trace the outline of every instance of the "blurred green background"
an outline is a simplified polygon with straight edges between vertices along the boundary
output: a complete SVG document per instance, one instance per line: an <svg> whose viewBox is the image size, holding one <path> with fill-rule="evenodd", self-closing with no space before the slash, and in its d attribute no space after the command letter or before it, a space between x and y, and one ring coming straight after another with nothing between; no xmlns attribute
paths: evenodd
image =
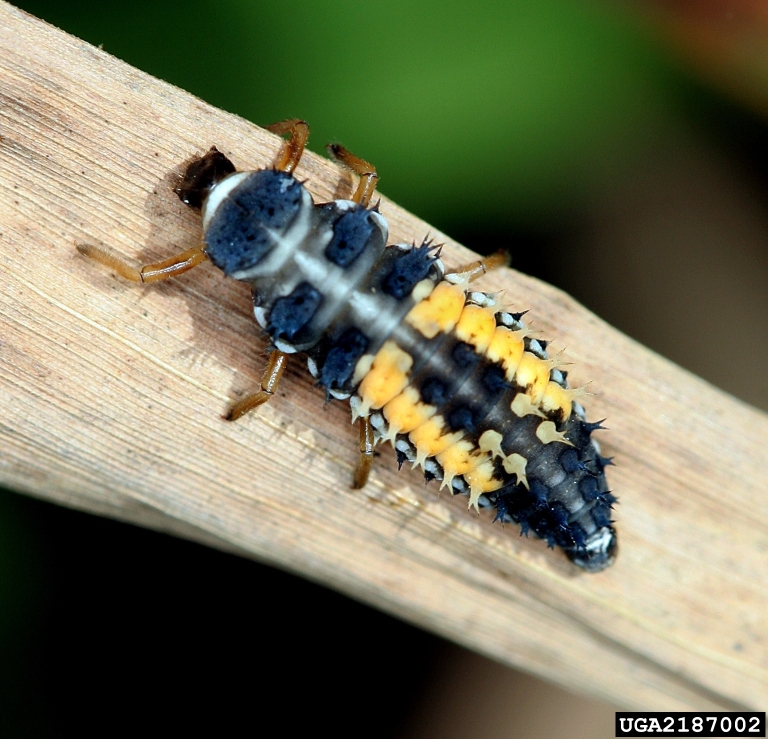
<svg viewBox="0 0 768 739"><path fill-rule="evenodd" d="M154 75L190 91L214 105L262 124L294 116L307 119L312 127L310 147L320 152L328 141L339 141L379 166L384 191L412 211L450 231L480 220L503 228L512 223L538 228L543 215L572 207L583 184L628 155L668 114L670 91L678 83L651 44L640 36L621 15L567 0L529 0L443 4L395 0L373 6L358 2L295 2L288 4L243 0L213 2L174 0L100 3L93 0L62 2L33 1L22 4L31 12Z"/></svg>
<svg viewBox="0 0 768 739"><path fill-rule="evenodd" d="M674 58L641 16L624 14L623 6L561 0L483 0L470 4L391 0L385 3L236 0L23 1L23 9L217 106L261 124L296 116L312 125L311 149L321 152L327 141L338 141L378 166L383 193L476 251L510 250L515 267L559 285L622 329L752 403L768 404L768 384L754 370L768 355L753 352L742 379L695 328L705 315L712 333L735 332L734 341L749 341L768 324L764 309L759 330L750 315L766 273L765 252L757 248L766 222L766 131L762 118ZM438 639L287 575L187 543L2 492L0 506L0 736L37 736L136 733L148 724L150 708L163 707L161 726L170 731L230 733L238 726L258 727L264 712L280 712L297 731L332 726L338 735L399 736L412 732L419 701L447 648ZM755 233L732 241L730 222L747 223L739 208L748 200ZM717 246L750 256L731 278ZM697 274L702 261L720 272L720 281ZM257 688L240 680L241 670L264 682ZM720 217L720 203L748 193ZM328 687L330 668L347 676ZM513 723L496 736L517 736ZM726 281L734 292L718 291Z"/></svg>

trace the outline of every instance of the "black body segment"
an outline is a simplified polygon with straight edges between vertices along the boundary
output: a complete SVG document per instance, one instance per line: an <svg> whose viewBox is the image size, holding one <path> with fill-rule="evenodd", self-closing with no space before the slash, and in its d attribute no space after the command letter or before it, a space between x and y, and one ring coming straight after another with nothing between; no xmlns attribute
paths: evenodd
<svg viewBox="0 0 768 739"><path fill-rule="evenodd" d="M390 265L381 282L381 290L397 299L401 299L410 294L414 287L421 281L428 277L433 266L437 259L436 253L438 249L425 241L421 246L408 249L394 248L390 254Z"/></svg>
<svg viewBox="0 0 768 739"><path fill-rule="evenodd" d="M268 332L273 339L284 339L292 342L301 330L310 322L320 306L323 298L320 292L308 282L305 281L296 286L289 295L278 298L274 303L269 313L268 322L266 327Z"/></svg>
<svg viewBox="0 0 768 739"><path fill-rule="evenodd" d="M369 341L361 329L349 327L338 338L325 341L321 351L315 354L315 359L319 384L329 390L344 392L351 389L349 385L358 361L368 349Z"/></svg>
<svg viewBox="0 0 768 739"><path fill-rule="evenodd" d="M327 260L340 267L345 268L354 262L366 248L376 227L371 218L370 212L364 208L355 208L355 209L340 213L331 223L333 231L333 235L324 253Z"/></svg>

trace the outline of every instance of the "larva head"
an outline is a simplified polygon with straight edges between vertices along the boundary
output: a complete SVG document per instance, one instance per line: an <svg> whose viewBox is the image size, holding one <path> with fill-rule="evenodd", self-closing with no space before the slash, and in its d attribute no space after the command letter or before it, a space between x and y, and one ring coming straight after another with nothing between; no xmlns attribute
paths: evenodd
<svg viewBox="0 0 768 739"><path fill-rule="evenodd" d="M189 164L179 186L174 191L184 203L196 209L200 209L213 188L227 176L235 172L235 168L231 161L214 146L203 157L197 158Z"/></svg>

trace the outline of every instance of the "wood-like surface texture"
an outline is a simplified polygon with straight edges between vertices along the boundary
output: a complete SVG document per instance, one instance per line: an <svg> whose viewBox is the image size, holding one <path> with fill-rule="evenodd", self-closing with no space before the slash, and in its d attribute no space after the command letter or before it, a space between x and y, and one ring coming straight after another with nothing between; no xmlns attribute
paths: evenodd
<svg viewBox="0 0 768 739"><path fill-rule="evenodd" d="M230 425L220 418L232 400L257 387L267 348L252 319L249 290L206 265L168 283L137 288L78 255L75 242L104 243L138 262L155 260L192 246L200 236L199 216L182 205L171 189L186 160L215 143L240 168L258 168L273 162L282 142L251 124L218 110L8 6L0 6L0 483L19 491L203 541L303 574L493 657L579 690L629 706L664 709L765 707L768 696L768 502L765 466L766 416L710 386L613 330L561 292L507 269L486 278L480 286L503 293L511 309L529 309L531 325L566 351L575 385L593 380L586 404L590 419L608 418L602 451L617 460L608 477L621 502L617 510L620 550L616 566L596 576L577 571L560 552L467 511L465 498L441 497L413 471L398 472L391 448L384 447L365 491L348 489L358 441L345 404L324 405L301 360L293 361L277 397L259 412ZM307 154L297 171L318 201L350 194L353 179L319 156ZM381 205L395 241L441 234L385 200ZM446 238L446 263L456 266L469 255ZM385 184L387 162L377 162Z"/></svg>

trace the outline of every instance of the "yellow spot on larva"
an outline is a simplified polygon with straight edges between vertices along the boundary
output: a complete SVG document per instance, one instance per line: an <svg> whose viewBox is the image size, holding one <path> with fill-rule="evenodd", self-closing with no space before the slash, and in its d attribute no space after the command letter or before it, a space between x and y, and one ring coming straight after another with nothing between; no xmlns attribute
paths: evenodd
<svg viewBox="0 0 768 739"><path fill-rule="evenodd" d="M560 442L572 446L574 445L567 439L562 432L557 431L555 424L551 421L543 421L538 427L536 431L536 435L542 443L546 444L554 442Z"/></svg>
<svg viewBox="0 0 768 739"><path fill-rule="evenodd" d="M403 391L384 406L383 412L393 434L410 432L428 420L436 411L435 407L421 402L419 393L414 387L406 387Z"/></svg>
<svg viewBox="0 0 768 739"><path fill-rule="evenodd" d="M374 356L371 354L365 354L357 361L352 381L352 385L354 386L358 385L370 370L374 360Z"/></svg>
<svg viewBox="0 0 768 739"><path fill-rule="evenodd" d="M361 398L361 403L358 412L358 416L366 416L371 408L380 408L402 391L407 384L407 374L413 363L412 357L390 340L385 343L378 352L375 357L370 370L363 379L358 389L358 393Z"/></svg>
<svg viewBox="0 0 768 739"><path fill-rule="evenodd" d="M415 303L422 301L428 297L432 292L434 290L435 284L431 279L424 279L417 283L414 287L411 293L411 296Z"/></svg>
<svg viewBox="0 0 768 739"><path fill-rule="evenodd" d="M504 457L501 445L503 438L502 434L497 431L488 429L478 438L478 446L481 451L490 453L493 459L497 456Z"/></svg>
<svg viewBox="0 0 768 739"><path fill-rule="evenodd" d="M491 492L498 489L502 486L503 481L494 478L495 467L492 461L488 460L463 476L470 487L470 496L468 507L474 507L479 512L478 500L481 494Z"/></svg>
<svg viewBox="0 0 768 739"><path fill-rule="evenodd" d="M518 484L522 484L527 488L529 488L526 473L527 459L520 454L514 453L508 456L503 460L502 465L507 473L516 475Z"/></svg>
<svg viewBox="0 0 768 739"><path fill-rule="evenodd" d="M475 446L470 440L462 440L450 446L444 451L437 455L437 460L443 468L444 478L441 484L441 489L450 485L453 478L457 475L464 475L477 467L489 458L487 454L478 454Z"/></svg>
<svg viewBox="0 0 768 739"><path fill-rule="evenodd" d="M509 382L513 380L524 351L524 331L514 331L502 326L495 328L494 334L486 351L486 355L492 362L500 362L504 368L506 377Z"/></svg>
<svg viewBox="0 0 768 739"><path fill-rule="evenodd" d="M493 338L496 328L495 313L489 310L475 305L465 305L455 329L456 336L461 340L475 347L478 353L484 353Z"/></svg>
<svg viewBox="0 0 768 739"><path fill-rule="evenodd" d="M405 320L428 339L434 338L439 332L447 332L453 329L460 317L465 303L465 293L462 287L443 281L437 285L428 297L415 305L406 316Z"/></svg>
<svg viewBox="0 0 768 739"><path fill-rule="evenodd" d="M434 457L461 439L463 432L445 433L445 422L442 416L436 415L409 433L409 439L416 449L416 464L422 466L428 457Z"/></svg>
<svg viewBox="0 0 768 739"><path fill-rule="evenodd" d="M517 416L521 418L527 415L535 415L543 418L544 416L537 406L533 405L529 396L524 393L518 393L515 397L511 405L511 409Z"/></svg>
<svg viewBox="0 0 768 739"><path fill-rule="evenodd" d="M555 416L556 420L563 422L567 421L570 416L572 409L572 401L586 392L584 388L566 389L551 381L547 385L541 403L542 410L549 415Z"/></svg>
<svg viewBox="0 0 768 739"><path fill-rule="evenodd" d="M524 352L521 360L515 375L515 380L521 387L525 388L526 392L534 405L538 405L541 401L544 391L549 380L550 370L550 363L537 357L529 352Z"/></svg>

